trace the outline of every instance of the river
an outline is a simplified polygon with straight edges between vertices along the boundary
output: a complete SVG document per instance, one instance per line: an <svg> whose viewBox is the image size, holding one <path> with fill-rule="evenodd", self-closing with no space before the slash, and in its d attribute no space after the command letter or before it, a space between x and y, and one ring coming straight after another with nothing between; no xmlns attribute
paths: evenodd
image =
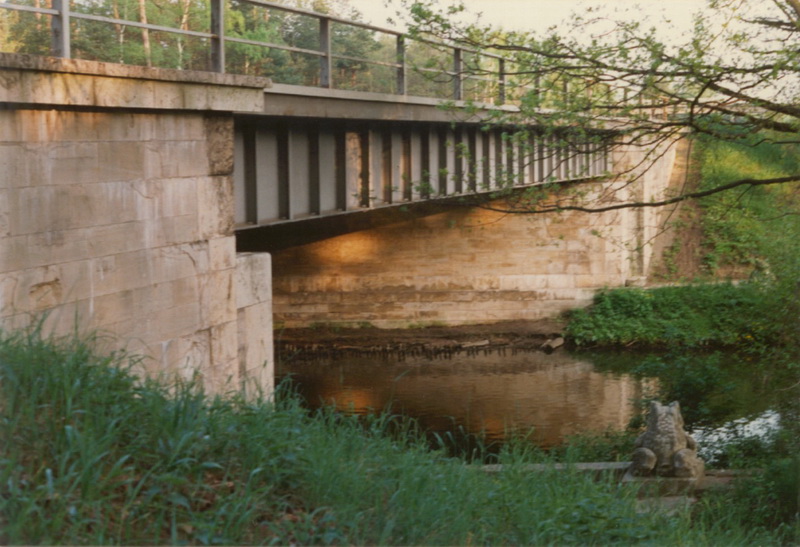
<svg viewBox="0 0 800 547"><path fill-rule="evenodd" d="M487 443L501 442L511 435L527 434L536 445L546 448L561 444L568 436L580 433L624 430L638 414L642 398L657 396L659 385L666 384L680 399L688 422L712 428L745 416L754 416L769 410L768 386L761 385L739 369L752 371L752 367L727 366L740 371L729 377L716 374L720 360L731 359L729 355L687 357L686 367L691 373L680 370L680 358L669 362L669 369L678 373L680 381L663 374L659 378L657 363L663 362L663 356L628 353L573 354L561 349L551 354L538 351L485 350L459 353L443 358L422 357L352 356L341 358L284 360L278 364L278 378L292 377L296 389L310 408L331 405L342 412L360 414L388 411L415 418L423 429L440 434L456 432L482 436Z"/></svg>

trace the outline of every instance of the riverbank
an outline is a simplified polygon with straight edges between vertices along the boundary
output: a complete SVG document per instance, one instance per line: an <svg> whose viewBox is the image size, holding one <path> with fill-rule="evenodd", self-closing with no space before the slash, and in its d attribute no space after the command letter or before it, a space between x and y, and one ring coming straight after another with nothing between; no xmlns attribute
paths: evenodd
<svg viewBox="0 0 800 547"><path fill-rule="evenodd" d="M754 525L732 492L705 496L690 509L684 506L670 517L637 503L636 490L583 473L548 466L532 473L530 463L560 463L521 445L507 447L497 459L503 470L490 474L426 446L424 439L391 416L348 417L328 412L309 413L293 396L272 399L206 396L192 383L165 384L133 376L138 357L94 353L92 340L41 340L38 332L0 333L0 433L8 442L3 453L6 465L0 467L0 544L137 544L450 545L481 544L631 544L774 545L791 542L793 531ZM768 506L752 494L753 502Z"/></svg>
<svg viewBox="0 0 800 547"><path fill-rule="evenodd" d="M447 326L431 326L401 329L384 329L368 326L357 328L347 328L332 326L321 326L299 329L276 329L274 335L277 355L331 355L392 353L403 354L436 354L478 349L503 348L522 350L539 350L545 342L561 336L566 322L558 318L531 321L510 321L477 325Z"/></svg>

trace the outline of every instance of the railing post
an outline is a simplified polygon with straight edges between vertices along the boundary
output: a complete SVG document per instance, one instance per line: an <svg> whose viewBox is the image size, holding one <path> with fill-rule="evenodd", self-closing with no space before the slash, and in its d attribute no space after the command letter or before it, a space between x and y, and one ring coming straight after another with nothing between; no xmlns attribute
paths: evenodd
<svg viewBox="0 0 800 547"><path fill-rule="evenodd" d="M463 96L463 51L459 48L454 48L454 60L453 67L454 75L453 98L455 100L462 100Z"/></svg>
<svg viewBox="0 0 800 547"><path fill-rule="evenodd" d="M57 57L67 58L71 58L70 23L70 7L69 0L52 0L52 8L59 13L51 18L51 44L52 54Z"/></svg>
<svg viewBox="0 0 800 547"><path fill-rule="evenodd" d="M498 94L496 104L500 106L504 105L506 101L506 83L505 60L501 58L497 60L499 65L498 70Z"/></svg>
<svg viewBox="0 0 800 547"><path fill-rule="evenodd" d="M319 33L320 51L324 54L320 59L320 86L326 88L332 88L332 67L331 44L330 19L322 17L319 20Z"/></svg>
<svg viewBox="0 0 800 547"><path fill-rule="evenodd" d="M400 95L406 95L407 91L406 86L406 62L405 39L403 35L397 35L396 55L396 59L398 66L397 70L396 89L396 93Z"/></svg>
<svg viewBox="0 0 800 547"><path fill-rule="evenodd" d="M225 4L225 0L211 0L210 4L211 12L211 32L214 36L211 39L211 70L220 73L225 73L225 49L224 36L225 24L224 20Z"/></svg>

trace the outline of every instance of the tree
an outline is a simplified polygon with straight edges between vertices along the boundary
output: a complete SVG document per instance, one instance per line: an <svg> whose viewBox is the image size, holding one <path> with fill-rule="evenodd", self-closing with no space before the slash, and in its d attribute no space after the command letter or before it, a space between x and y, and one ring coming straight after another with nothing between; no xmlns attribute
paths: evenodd
<svg viewBox="0 0 800 547"><path fill-rule="evenodd" d="M494 51L507 57L505 68L507 87L519 106L518 112L494 107L489 123L509 127L537 126L542 133L558 136L559 145L568 149L592 143L596 146L607 145L607 137L613 134L613 146L651 150L628 172L630 184L635 184L639 174L665 149L687 134L700 134L723 141L773 144L782 147L798 145L800 125L800 105L797 100L800 80L800 0L772 0L761 2L742 0L709 0L707 13L696 16L692 35L684 43L674 44L660 38L656 28L645 28L641 23L609 19L592 10L573 18L568 26L551 29L542 35L524 32L508 32L476 23L458 22L466 8L462 5L439 9L435 0L402 0L412 36L437 40L479 52ZM542 212L568 210L595 212L628 207L661 206L731 190L778 184L796 184L800 179L800 171L783 176L726 180L713 187L683 191L646 202L620 198L601 204L584 203L576 193L541 201L517 192L498 208L511 212ZM463 76L496 75L494 65L466 63Z"/></svg>

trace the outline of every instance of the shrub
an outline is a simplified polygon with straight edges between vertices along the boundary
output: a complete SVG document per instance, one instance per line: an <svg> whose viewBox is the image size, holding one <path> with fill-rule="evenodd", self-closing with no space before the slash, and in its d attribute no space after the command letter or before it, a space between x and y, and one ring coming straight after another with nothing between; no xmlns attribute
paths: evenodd
<svg viewBox="0 0 800 547"><path fill-rule="evenodd" d="M589 308L573 311L566 332L569 339L578 346L702 346L719 345L724 346L766 344L775 336L762 302L764 297L762 287L756 284L722 284L703 284L649 289L631 288L609 289L598 292Z"/></svg>

